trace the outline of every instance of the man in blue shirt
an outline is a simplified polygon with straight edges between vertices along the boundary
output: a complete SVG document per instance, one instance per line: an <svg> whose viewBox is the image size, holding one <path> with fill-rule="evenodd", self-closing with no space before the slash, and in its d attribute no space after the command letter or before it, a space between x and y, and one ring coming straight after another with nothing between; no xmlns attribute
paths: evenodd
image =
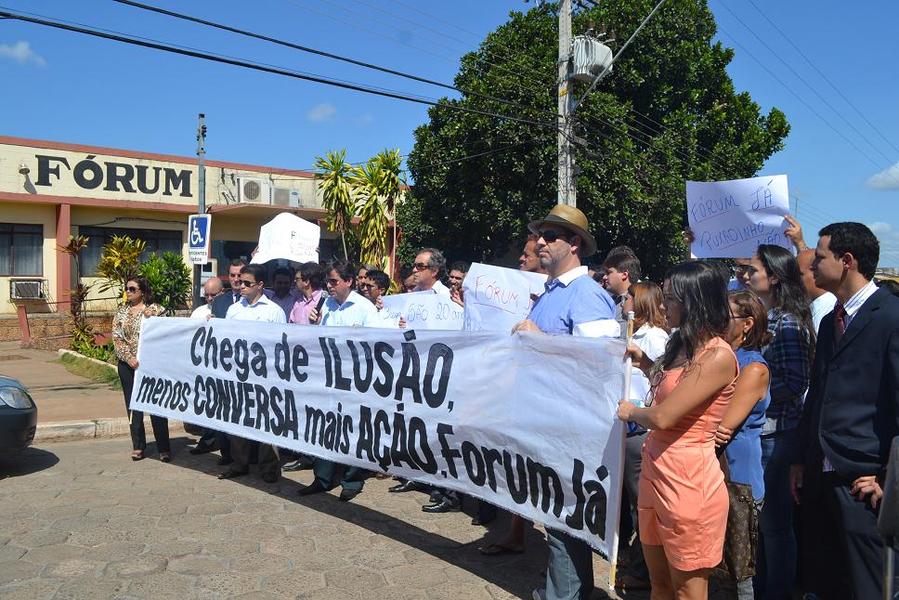
<svg viewBox="0 0 899 600"><path fill-rule="evenodd" d="M538 236L537 247L540 263L548 275L544 293L535 302L527 319L516 325L513 331L541 332L554 335L571 335L587 337L616 337L620 335L620 327L615 318L615 305L610 295L588 275L587 267L581 264L582 259L596 253L596 244L584 214L576 208L565 205L556 205L544 219L532 222L529 226L530 231ZM589 598L593 588L592 552L588 544L562 532L547 529L549 556L546 588L534 590L534 598L552 600L583 600Z"/></svg>

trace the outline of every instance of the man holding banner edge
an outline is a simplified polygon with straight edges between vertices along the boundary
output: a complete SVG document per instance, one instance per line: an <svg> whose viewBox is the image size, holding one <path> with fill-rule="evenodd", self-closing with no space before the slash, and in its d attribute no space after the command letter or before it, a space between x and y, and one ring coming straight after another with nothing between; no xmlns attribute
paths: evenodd
<svg viewBox="0 0 899 600"><path fill-rule="evenodd" d="M616 337L620 335L620 327L615 318L615 306L609 294L588 275L586 266L581 265L582 259L595 253L597 245L592 235L585 215L579 209L565 205L555 205L545 218L529 224L528 229L537 236L537 248L541 266L546 270L548 277L544 293L534 303L528 318L515 326L512 332L540 332L552 335L570 335L586 337ZM591 596L593 588L592 551L587 543L560 531L546 529L549 554L546 588L534 590L534 598L550 600L583 600Z"/></svg>

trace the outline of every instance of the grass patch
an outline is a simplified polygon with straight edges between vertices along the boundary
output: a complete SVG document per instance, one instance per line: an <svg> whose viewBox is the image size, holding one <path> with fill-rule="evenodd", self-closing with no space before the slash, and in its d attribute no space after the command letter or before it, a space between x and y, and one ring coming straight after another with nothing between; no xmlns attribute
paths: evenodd
<svg viewBox="0 0 899 600"><path fill-rule="evenodd" d="M57 360L71 373L91 380L98 383L104 383L109 385L111 389L121 390L121 383L116 368L111 365L106 366L98 364L84 358L68 354L64 354Z"/></svg>

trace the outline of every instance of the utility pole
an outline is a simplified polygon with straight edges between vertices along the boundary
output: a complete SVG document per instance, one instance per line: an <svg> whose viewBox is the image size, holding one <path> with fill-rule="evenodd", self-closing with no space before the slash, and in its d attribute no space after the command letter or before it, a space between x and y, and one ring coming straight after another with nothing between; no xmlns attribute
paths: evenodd
<svg viewBox="0 0 899 600"><path fill-rule="evenodd" d="M198 214L205 214L206 210L205 193L205 141L207 128L205 124L205 114L199 112L196 138L197 142L198 170ZM201 286L201 273L202 265L194 265L193 279L194 295L194 308L201 305L198 303L205 301Z"/></svg>
<svg viewBox="0 0 899 600"><path fill-rule="evenodd" d="M572 43L571 30L572 0L561 0L559 16L558 98L558 190L557 203L576 206L576 190L574 170L575 162L571 140L573 135L571 118L574 111L575 98L570 87L572 83Z"/></svg>

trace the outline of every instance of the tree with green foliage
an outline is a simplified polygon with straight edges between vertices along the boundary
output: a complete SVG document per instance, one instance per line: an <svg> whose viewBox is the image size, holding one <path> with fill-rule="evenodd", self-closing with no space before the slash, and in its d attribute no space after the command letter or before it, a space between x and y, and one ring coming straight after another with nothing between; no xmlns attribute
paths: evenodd
<svg viewBox="0 0 899 600"><path fill-rule="evenodd" d="M685 225L685 180L729 180L755 175L768 157L781 148L790 128L783 113L774 107L765 116L747 92L737 92L726 70L735 53L714 40L716 24L705 0L669 0L643 29L609 74L578 106L574 126L577 172L577 205L587 214L602 255L612 246L627 244L635 249L650 276L659 277L664 268L684 255L681 232ZM468 93L460 99L444 99L429 111L429 122L415 130L415 145L407 161L415 185L398 211L398 220L405 233L400 256L407 262L419 246L437 246L455 259L494 261L517 251L529 221L542 216L557 202L557 5L546 3L525 13L512 12L509 21L488 35L477 51L464 56L454 84ZM620 45L654 6L655 0L609 0L574 17L573 32L584 33L592 22L617 33ZM454 105L541 122L533 124L449 109L444 105ZM574 82L568 89L580 99L588 84Z"/></svg>
<svg viewBox="0 0 899 600"><path fill-rule="evenodd" d="M360 263L375 265L380 269L386 271L390 261L387 252L390 220L394 218L396 205L402 193L402 185L401 170L402 158L398 149L382 151L373 157L364 165L354 168L351 182L357 202L356 213L359 218Z"/></svg>
<svg viewBox="0 0 899 600"><path fill-rule="evenodd" d="M126 235L120 236L115 235L103 248L96 272L103 280L99 288L101 292L112 290L123 294L122 298L124 302L124 288L128 278L137 275L140 263L140 257L146 249L146 241L138 239L134 239Z"/></svg>
<svg viewBox="0 0 899 600"><path fill-rule="evenodd" d="M169 315L173 314L175 310L186 308L190 299L192 283L192 272L180 254L166 250L162 255L152 254L140 265L139 273L148 280L155 302L163 306Z"/></svg>
<svg viewBox="0 0 899 600"><path fill-rule="evenodd" d="M324 157L316 157L315 166L319 173L316 177L318 181L318 186L322 193L322 206L328 213L327 222L330 229L340 235L343 247L344 259L349 257L347 246L347 235L351 228L351 221L356 209L356 200L351 180L353 173L353 167L346 160L346 149L328 152Z"/></svg>

